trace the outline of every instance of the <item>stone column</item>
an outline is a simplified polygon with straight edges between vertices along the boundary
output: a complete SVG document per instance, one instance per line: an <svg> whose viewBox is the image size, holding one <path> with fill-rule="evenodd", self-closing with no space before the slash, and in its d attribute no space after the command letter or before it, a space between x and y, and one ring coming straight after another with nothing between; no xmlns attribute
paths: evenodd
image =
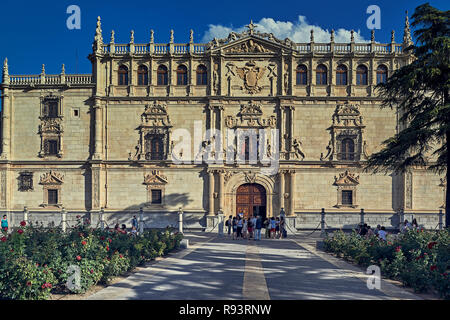
<svg viewBox="0 0 450 320"><path fill-rule="evenodd" d="M280 195L279 193L280 210L281 212L281 208L285 208L284 200L285 186L285 181L284 170L280 170L279 175L279 189Z"/></svg>
<svg viewBox="0 0 450 320"><path fill-rule="evenodd" d="M284 111L285 107L284 106L280 106L279 111L280 109L280 151L283 156L284 156L285 148L285 138L284 140L285 132L285 120Z"/></svg>
<svg viewBox="0 0 450 320"><path fill-rule="evenodd" d="M95 111L95 147L93 159L99 159L101 158L102 150L101 132L102 127L101 114L101 108L98 102L97 100L94 107L93 107Z"/></svg>
<svg viewBox="0 0 450 320"><path fill-rule="evenodd" d="M208 215L210 216L214 216L214 172L212 171L208 171L209 185L209 191L208 189L209 195L209 211Z"/></svg>
<svg viewBox="0 0 450 320"><path fill-rule="evenodd" d="M295 192L296 188L295 181L295 170L291 170L290 173L290 203L289 216L294 216L295 214Z"/></svg>
<svg viewBox="0 0 450 320"><path fill-rule="evenodd" d="M223 210L224 206L224 171L222 170L220 171L219 172L219 210Z"/></svg>
<svg viewBox="0 0 450 320"><path fill-rule="evenodd" d="M294 112L295 108L294 106L290 106L289 108L290 112L290 122L289 126L290 130L289 135L290 135L289 144L289 151L292 152L293 152L292 148L293 144L294 134L294 120L295 122L294 116Z"/></svg>

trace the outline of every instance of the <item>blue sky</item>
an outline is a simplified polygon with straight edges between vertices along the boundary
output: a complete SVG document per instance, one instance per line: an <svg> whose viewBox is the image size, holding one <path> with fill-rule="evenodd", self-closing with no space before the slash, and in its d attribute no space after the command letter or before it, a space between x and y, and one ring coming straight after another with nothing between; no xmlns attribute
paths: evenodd
<svg viewBox="0 0 450 320"><path fill-rule="evenodd" d="M0 21L1 38L0 45L0 58L2 62L8 56L10 74L40 74L41 65L46 64L46 74L58 74L64 62L67 73L91 73L91 66L86 56L90 53L95 30L97 16L101 16L104 41L109 42L111 29L115 30L115 43L127 43L130 38L130 30L135 30L135 43L148 43L150 38L150 29L154 29L156 43L168 43L170 30L174 29L175 43L181 43L189 41L189 30L194 29L194 42L200 42L218 30L238 29L247 24L252 19L256 24L264 18L265 26L282 27L291 26L296 30L306 30L311 25L325 30L340 29L360 31L361 38L370 39L370 31L366 26L366 21L369 16L366 12L368 5L378 5L381 10L381 29L376 31L376 40L382 42L390 42L390 30L395 29L397 43L402 41L405 10L409 10L410 16L416 7L426 1L407 0L371 1L362 0L342 1L332 0L310 1L289 1L285 0L271 1L260 0L256 1L205 1L189 1L115 0L101 1L93 0L25 1L1 0ZM69 16L65 11L69 5L78 5L81 10L81 30L69 30L66 26L66 21ZM448 0L428 1L440 10L449 10ZM302 22L298 17L303 15Z"/></svg>

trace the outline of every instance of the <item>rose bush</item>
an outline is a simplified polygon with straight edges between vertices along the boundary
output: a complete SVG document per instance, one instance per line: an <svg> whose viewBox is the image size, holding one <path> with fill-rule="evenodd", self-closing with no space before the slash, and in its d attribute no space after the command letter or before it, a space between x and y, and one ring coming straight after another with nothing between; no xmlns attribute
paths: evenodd
<svg viewBox="0 0 450 320"><path fill-rule="evenodd" d="M134 235L119 234L112 231L92 229L87 221L79 218L76 226L64 234L60 228L44 228L40 226L28 225L24 222L20 223L20 227L12 233L0 237L0 297L8 299L48 299L51 293L79 293L84 292L99 282L108 283L113 278L159 256L166 254L179 246L182 236L169 230L149 230L138 236ZM68 271L70 266L80 267L80 288L68 290L66 284L71 275Z"/></svg>
<svg viewBox="0 0 450 320"><path fill-rule="evenodd" d="M418 230L411 230L396 237L389 235L386 242L374 236L370 237L361 237L355 232L347 234L339 230L324 240L324 249L328 252L333 253L340 257L353 261L363 266L374 264L380 266L381 271L384 276L402 281L406 285L411 287L417 292L423 292L433 288L445 299L450 299L450 280L448 276L450 265L450 230L444 230L439 232Z"/></svg>

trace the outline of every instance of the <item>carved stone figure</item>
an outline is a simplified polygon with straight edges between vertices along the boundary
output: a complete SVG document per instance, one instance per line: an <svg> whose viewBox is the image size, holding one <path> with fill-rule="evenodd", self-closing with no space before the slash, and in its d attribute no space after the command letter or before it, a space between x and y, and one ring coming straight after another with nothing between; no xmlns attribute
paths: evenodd
<svg viewBox="0 0 450 320"><path fill-rule="evenodd" d="M294 152L298 160L301 156L302 157L302 161L305 157L305 156L304 152L301 149L301 142L296 139L294 139L293 142L293 146Z"/></svg>

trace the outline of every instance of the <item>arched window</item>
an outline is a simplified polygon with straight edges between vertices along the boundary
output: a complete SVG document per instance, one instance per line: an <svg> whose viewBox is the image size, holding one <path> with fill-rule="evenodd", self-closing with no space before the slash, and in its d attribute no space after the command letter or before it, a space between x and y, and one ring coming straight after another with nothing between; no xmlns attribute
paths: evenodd
<svg viewBox="0 0 450 320"><path fill-rule="evenodd" d="M296 84L299 85L307 85L307 67L304 65L300 65L297 67L296 74Z"/></svg>
<svg viewBox="0 0 450 320"><path fill-rule="evenodd" d="M126 66L122 65L121 65L118 70L118 85L128 85L128 69Z"/></svg>
<svg viewBox="0 0 450 320"><path fill-rule="evenodd" d="M340 160L354 160L354 151L355 153L354 147L354 143L353 139L350 138L346 138L342 140L341 145L341 153Z"/></svg>
<svg viewBox="0 0 450 320"><path fill-rule="evenodd" d="M197 74L197 85L207 85L207 68L203 65L199 65L196 72Z"/></svg>
<svg viewBox="0 0 450 320"><path fill-rule="evenodd" d="M146 160L163 160L164 154L164 137L163 135L153 134L148 134L145 138L145 149L146 151L145 156Z"/></svg>
<svg viewBox="0 0 450 320"><path fill-rule="evenodd" d="M368 83L368 71L366 66L362 65L361 65L357 67L356 72L356 79L357 85L367 85Z"/></svg>
<svg viewBox="0 0 450 320"><path fill-rule="evenodd" d="M157 85L167 85L168 83L168 76L167 67L163 65L160 65L157 70Z"/></svg>
<svg viewBox="0 0 450 320"><path fill-rule="evenodd" d="M177 69L177 85L187 85L188 80L187 77L187 70L186 66L182 65L179 65Z"/></svg>
<svg viewBox="0 0 450 320"><path fill-rule="evenodd" d="M316 68L316 84L319 85L326 85L327 83L327 67L322 64Z"/></svg>
<svg viewBox="0 0 450 320"><path fill-rule="evenodd" d="M336 70L336 85L347 85L347 67L344 65L339 65Z"/></svg>
<svg viewBox="0 0 450 320"><path fill-rule="evenodd" d="M138 77L138 85L148 85L148 69L146 66L142 65L140 66L139 66L137 71Z"/></svg>
<svg viewBox="0 0 450 320"><path fill-rule="evenodd" d="M379 65L377 69L377 84L381 83L385 83L387 79L388 71L387 67L384 65Z"/></svg>

